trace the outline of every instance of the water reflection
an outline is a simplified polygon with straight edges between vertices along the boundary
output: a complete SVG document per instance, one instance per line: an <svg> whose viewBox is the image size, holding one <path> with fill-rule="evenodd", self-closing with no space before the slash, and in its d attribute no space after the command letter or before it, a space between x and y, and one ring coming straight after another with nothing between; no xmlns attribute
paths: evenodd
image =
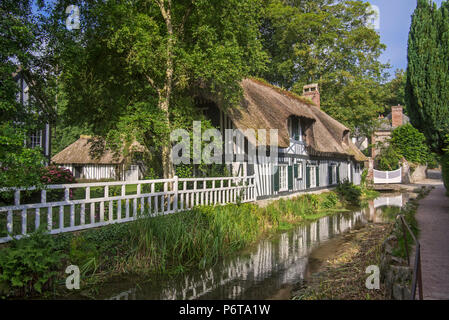
<svg viewBox="0 0 449 320"><path fill-rule="evenodd" d="M384 212L389 210L387 209L402 208L406 204L409 199L409 194L390 194L388 195L383 195L374 200L369 202L369 216L368 221L374 223L382 223L391 218Z"/></svg>
<svg viewBox="0 0 449 320"><path fill-rule="evenodd" d="M402 194L382 197L370 202L366 209L356 212L335 215L322 218L312 223L301 226L290 232L284 233L273 239L262 241L247 253L223 262L216 266L200 273L186 275L181 278L169 280L165 279L151 282L113 296L109 299L156 299L164 300L219 299L265 299L275 294L285 285L293 284L304 278L307 268L309 254L318 246L329 239L370 222L379 223L384 222L381 209L390 206L402 206L406 200Z"/></svg>

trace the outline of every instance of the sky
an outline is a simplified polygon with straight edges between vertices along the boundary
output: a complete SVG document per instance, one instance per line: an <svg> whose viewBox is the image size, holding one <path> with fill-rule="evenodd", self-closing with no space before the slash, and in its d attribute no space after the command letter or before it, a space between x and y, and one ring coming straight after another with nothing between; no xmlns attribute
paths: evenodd
<svg viewBox="0 0 449 320"><path fill-rule="evenodd" d="M381 37L381 42L387 45L387 48L381 58L382 63L389 62L392 68L390 72L393 76L396 69L406 69L407 65L407 49L408 35L411 23L411 16L416 6L417 0L369 0L366 1L379 8L380 26L379 32ZM443 0L434 0L439 6Z"/></svg>

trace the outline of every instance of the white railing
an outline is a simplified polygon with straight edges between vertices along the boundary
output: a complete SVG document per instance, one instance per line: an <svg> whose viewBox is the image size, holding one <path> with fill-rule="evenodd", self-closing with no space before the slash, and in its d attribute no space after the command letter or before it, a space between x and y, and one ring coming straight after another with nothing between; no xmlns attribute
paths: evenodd
<svg viewBox="0 0 449 320"><path fill-rule="evenodd" d="M55 234L93 228L116 223L122 223L132 221L143 215L155 216L169 214L181 211L188 211L198 205L220 205L239 202L251 202L256 200L255 183L255 176L243 177L213 178L169 179L123 182L53 185L46 186L45 190L38 190L34 187L26 188L0 189L1 194L14 194L14 204L0 207L0 243L8 242L14 238L18 239L37 230L44 224L50 234ZM25 204L21 202L21 196L30 197L27 191L39 195L41 200Z"/></svg>
<svg viewBox="0 0 449 320"><path fill-rule="evenodd" d="M377 184L391 184L402 183L402 168L399 169L394 171L382 171L374 170L374 183Z"/></svg>

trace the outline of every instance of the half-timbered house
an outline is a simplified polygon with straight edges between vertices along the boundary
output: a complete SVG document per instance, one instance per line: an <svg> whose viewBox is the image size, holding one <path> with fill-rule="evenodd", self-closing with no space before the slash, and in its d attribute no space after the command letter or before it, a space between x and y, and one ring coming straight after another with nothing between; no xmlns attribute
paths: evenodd
<svg viewBox="0 0 449 320"><path fill-rule="evenodd" d="M261 198L331 187L346 179L360 185L363 164L367 159L353 143L350 138L350 130L320 109L320 96L317 84L305 86L303 96L299 96L256 79L244 79L241 84L243 89L243 98L240 106L224 111L219 102L212 96L201 93L201 97L198 102L211 119L213 124L220 129L223 135L226 129L238 129L244 134L247 129L264 130L278 129L277 154L277 161L249 163L247 156L250 145L256 146L259 153L260 140L249 135L245 136L245 150L234 149L235 154L235 161L230 166L234 174L243 175L256 175L257 197ZM270 146L275 143L267 135L265 145ZM239 152L245 154L244 161L237 161Z"/></svg>

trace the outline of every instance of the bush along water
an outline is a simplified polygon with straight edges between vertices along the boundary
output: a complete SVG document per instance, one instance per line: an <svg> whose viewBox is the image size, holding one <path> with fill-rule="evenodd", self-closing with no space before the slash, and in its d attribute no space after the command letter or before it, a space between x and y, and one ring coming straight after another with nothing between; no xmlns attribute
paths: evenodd
<svg viewBox="0 0 449 320"><path fill-rule="evenodd" d="M353 184L348 180L345 180L337 186L336 191L340 197L341 200L349 205L354 206L360 206L361 202L362 190L360 187Z"/></svg>
<svg viewBox="0 0 449 320"><path fill-rule="evenodd" d="M65 268L73 264L79 266L81 274L81 288L89 288L114 276L133 275L143 276L180 274L192 270L200 270L212 266L222 259L235 254L262 239L278 232L288 230L300 223L334 213L346 211L345 204L348 199L355 203L356 189L345 185L340 187L344 192L344 196L340 197L334 192L304 195L292 199L274 201L264 208L251 204L231 204L224 206L211 206L197 207L190 211L155 217L142 216L139 220L123 224L118 224L71 234L52 236L42 233L10 243L0 250L0 278L4 289L3 296L21 296L35 294L54 288L54 283L59 283L58 292L65 293Z"/></svg>

